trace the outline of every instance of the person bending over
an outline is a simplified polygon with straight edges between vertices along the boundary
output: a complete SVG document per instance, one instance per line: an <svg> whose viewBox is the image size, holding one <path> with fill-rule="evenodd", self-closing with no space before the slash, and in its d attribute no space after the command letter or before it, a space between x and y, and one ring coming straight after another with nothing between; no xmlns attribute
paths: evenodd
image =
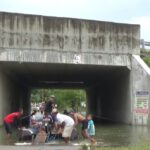
<svg viewBox="0 0 150 150"><path fill-rule="evenodd" d="M82 130L81 135L82 133L83 138L85 138L92 142L96 142L95 141L88 133L88 119L83 116L79 113L75 112L71 111L73 112L70 112L70 114L73 118L75 122L75 126L76 126L81 123L82 125Z"/></svg>
<svg viewBox="0 0 150 150"><path fill-rule="evenodd" d="M14 112L7 115L4 119L4 124L7 135L7 138L10 138L12 133L13 127L18 127L19 125L19 120L20 118L23 114L23 109L21 109L17 112Z"/></svg>
<svg viewBox="0 0 150 150"><path fill-rule="evenodd" d="M52 114L55 119L54 121L58 124L58 126L62 128L63 129L62 136L64 139L65 143L68 143L70 139L74 126L74 120L69 116L62 114L58 113L58 111L56 108L52 110Z"/></svg>

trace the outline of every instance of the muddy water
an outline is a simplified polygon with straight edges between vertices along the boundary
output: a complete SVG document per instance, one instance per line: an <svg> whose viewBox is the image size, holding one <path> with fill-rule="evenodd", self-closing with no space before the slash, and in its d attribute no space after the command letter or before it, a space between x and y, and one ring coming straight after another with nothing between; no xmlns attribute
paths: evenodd
<svg viewBox="0 0 150 150"><path fill-rule="evenodd" d="M96 125L96 137L99 146L126 146L133 145L142 144L146 142L150 143L150 127L142 126L134 126L110 124L104 125L105 124L101 125Z"/></svg>
<svg viewBox="0 0 150 150"><path fill-rule="evenodd" d="M12 137L12 138L8 140L6 136L6 133L4 127L0 128L0 145L14 145L14 144L17 140L17 131L13 132Z"/></svg>
<svg viewBox="0 0 150 150"><path fill-rule="evenodd" d="M96 137L98 145L99 146L113 146L115 147L122 146L120 147L124 146L135 145L146 142L150 142L150 127L142 126L130 126L126 125L110 124L97 124L96 127ZM0 131L0 144L4 144L11 145L15 142L17 138L16 137L16 133L13 134L13 140L10 141L6 140L5 136L5 132L3 128L1 128Z"/></svg>

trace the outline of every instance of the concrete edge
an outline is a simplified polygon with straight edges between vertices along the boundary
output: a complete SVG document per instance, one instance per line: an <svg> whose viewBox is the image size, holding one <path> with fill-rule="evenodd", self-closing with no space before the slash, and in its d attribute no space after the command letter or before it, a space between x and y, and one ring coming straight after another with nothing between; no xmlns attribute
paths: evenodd
<svg viewBox="0 0 150 150"><path fill-rule="evenodd" d="M148 66L139 55L132 55L132 58L133 56L136 60L141 66L148 74L149 76L150 74L150 68Z"/></svg>

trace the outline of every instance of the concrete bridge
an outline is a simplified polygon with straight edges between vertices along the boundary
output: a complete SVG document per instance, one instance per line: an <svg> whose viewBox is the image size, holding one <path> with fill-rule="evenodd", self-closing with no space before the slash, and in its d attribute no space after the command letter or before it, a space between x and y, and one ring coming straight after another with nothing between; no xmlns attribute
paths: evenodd
<svg viewBox="0 0 150 150"><path fill-rule="evenodd" d="M150 70L140 58L140 26L138 25L122 24L118 23L97 21L66 18L62 18L41 16L31 15L0 12L0 123L2 124L4 116L12 111L16 111L19 107L23 107L28 114L30 110L30 93L33 88L81 88L86 89L88 101L88 111L100 117L104 117L117 122L131 124L150 124L148 112L149 113L150 104L149 103L150 99L149 95L150 91Z"/></svg>

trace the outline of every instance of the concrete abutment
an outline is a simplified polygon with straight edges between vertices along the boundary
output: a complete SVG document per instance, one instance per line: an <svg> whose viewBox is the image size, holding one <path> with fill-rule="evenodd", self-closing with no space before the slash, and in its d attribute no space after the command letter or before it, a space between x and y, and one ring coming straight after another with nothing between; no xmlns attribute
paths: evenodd
<svg viewBox="0 0 150 150"><path fill-rule="evenodd" d="M5 116L11 112L14 112L19 110L19 108L23 108L24 109L26 114L30 112L30 91L29 89L24 87L16 80L8 75L7 74L6 72L0 69L0 114L1 112L0 119L0 124L3 124L3 120Z"/></svg>

